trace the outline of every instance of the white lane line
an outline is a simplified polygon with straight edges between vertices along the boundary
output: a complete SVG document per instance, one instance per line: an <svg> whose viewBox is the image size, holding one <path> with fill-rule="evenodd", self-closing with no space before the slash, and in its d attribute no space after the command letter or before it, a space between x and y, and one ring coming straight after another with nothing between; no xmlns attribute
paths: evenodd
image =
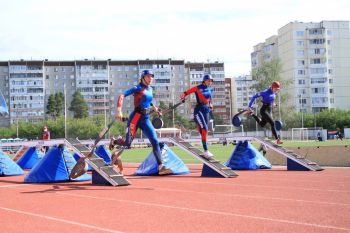
<svg viewBox="0 0 350 233"><path fill-rule="evenodd" d="M8 185L4 185L0 186L0 188L14 187L19 186L23 186L28 185L30 184L26 184L22 183L23 184L16 184Z"/></svg>
<svg viewBox="0 0 350 233"><path fill-rule="evenodd" d="M0 206L0 210L8 211L26 215L42 218L54 221L70 224L75 225L82 227L98 230L106 232L119 233L123 233L120 231L116 231L111 229L103 228L91 225L81 223L64 219L57 218L39 214L34 213L30 212L13 209L8 208Z"/></svg>
<svg viewBox="0 0 350 233"><path fill-rule="evenodd" d="M350 206L350 203L333 202L317 201L298 199L289 198L271 197L262 196L254 195L232 194L222 193L218 193L206 192L181 189L163 188L148 186L138 186L138 188L141 188L151 190L157 190L167 192L173 192L192 193L204 195L208 195L212 196L213 195L225 197L237 197L242 198L259 199L272 200L283 201L296 202L305 203L318 204L329 205L346 206ZM19 189L18 187L14 187L14 188ZM23 190L29 190L27 189L21 189ZM53 193L56 190L52 190ZM34 189L29 189L32 190Z"/></svg>
<svg viewBox="0 0 350 233"><path fill-rule="evenodd" d="M282 219L276 219L265 217L247 215L235 213L216 211L201 209L195 208L191 208L175 206L160 204L144 202L127 200L112 198L101 197L86 195L77 194L61 193L56 192L56 194L71 196L88 198L100 200L117 201L126 203L131 204L156 207L172 209L188 211L203 213L208 214L214 214L218 215L238 217L251 219L258 220L290 224L306 226L318 228L323 228L336 230L349 231L350 233L350 228L339 227L335 226L327 225L323 225L311 223L307 223L298 221L294 221Z"/></svg>
<svg viewBox="0 0 350 233"><path fill-rule="evenodd" d="M276 200L281 201L299 202L306 203L321 204L330 205L349 206L350 206L350 203L343 203L331 202L315 201L309 200L295 199L289 198L269 197L248 195L232 194L212 193L208 192L194 191L190 190L172 189L165 188L149 187L146 186L138 188L146 188L163 191L170 192L178 192L193 193L206 195L210 195L230 197L238 197L256 199Z"/></svg>
<svg viewBox="0 0 350 233"><path fill-rule="evenodd" d="M311 191L330 192L335 192L350 193L350 191L346 190L326 189L310 188L306 188L291 186L279 186L259 185L246 184L228 183L221 183L213 181L207 181L202 182L194 181L189 181L166 179L157 179L160 181L170 182L181 183L187 183L202 184L219 185L230 186L235 187L233 186L252 187L262 188L275 189L290 189L294 190Z"/></svg>

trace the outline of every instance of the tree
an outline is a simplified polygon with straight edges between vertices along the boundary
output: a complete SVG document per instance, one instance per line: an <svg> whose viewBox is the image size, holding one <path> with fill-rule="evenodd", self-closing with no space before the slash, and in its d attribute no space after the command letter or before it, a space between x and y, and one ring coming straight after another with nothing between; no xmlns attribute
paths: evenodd
<svg viewBox="0 0 350 233"><path fill-rule="evenodd" d="M55 94L55 99L56 103L55 108L56 117L60 117L62 115L64 107L64 94L61 92Z"/></svg>
<svg viewBox="0 0 350 233"><path fill-rule="evenodd" d="M47 107L47 111L46 113L53 117L55 119L61 116L63 112L64 104L64 96L62 92L58 92L60 93L52 94L50 95L48 99Z"/></svg>
<svg viewBox="0 0 350 233"><path fill-rule="evenodd" d="M174 117L174 122L176 127L186 129L191 129L195 128L195 127L194 123L183 117L178 113L176 109L175 108ZM166 128L169 127L173 127L173 115L171 111L170 113L164 114L162 117L164 123L164 127ZM170 103L167 107L166 104L164 102L160 101L159 108L162 109L167 109L173 106L174 105Z"/></svg>
<svg viewBox="0 0 350 233"><path fill-rule="evenodd" d="M47 107L47 111L46 114L48 114L53 117L55 118L55 99L54 95L51 94L48 99Z"/></svg>
<svg viewBox="0 0 350 233"><path fill-rule="evenodd" d="M282 81L281 73L282 71L282 66L280 62L281 61L277 59L271 60L273 61L263 63L261 66L252 70L252 76L253 80L257 81L256 84L252 85L252 87L256 90L263 90L270 86L273 81L277 81L281 82L282 86L285 86L285 81Z"/></svg>
<svg viewBox="0 0 350 233"><path fill-rule="evenodd" d="M76 91L73 95L73 99L70 105L69 110L70 112L71 110L74 114L74 118L84 118L88 117L88 107L83 97L79 91Z"/></svg>

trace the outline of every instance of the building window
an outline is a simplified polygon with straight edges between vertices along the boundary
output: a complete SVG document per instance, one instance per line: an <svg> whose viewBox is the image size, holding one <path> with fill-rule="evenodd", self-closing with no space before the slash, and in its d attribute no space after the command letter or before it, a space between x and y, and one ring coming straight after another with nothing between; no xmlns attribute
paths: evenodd
<svg viewBox="0 0 350 233"><path fill-rule="evenodd" d="M304 50L297 50L297 56L304 56Z"/></svg>
<svg viewBox="0 0 350 233"><path fill-rule="evenodd" d="M321 59L319 58L315 58L317 59L310 59L310 64L321 64Z"/></svg>
<svg viewBox="0 0 350 233"><path fill-rule="evenodd" d="M332 88L328 90L330 91L329 92L332 94L334 94L334 92Z"/></svg>
<svg viewBox="0 0 350 233"><path fill-rule="evenodd" d="M297 41L297 46L301 47L304 46L304 41Z"/></svg>
<svg viewBox="0 0 350 233"><path fill-rule="evenodd" d="M305 74L305 70L298 70L298 75L304 75Z"/></svg>
<svg viewBox="0 0 350 233"><path fill-rule="evenodd" d="M310 35L322 35L322 29L310 29L309 32Z"/></svg>
<svg viewBox="0 0 350 233"><path fill-rule="evenodd" d="M304 85L305 84L305 80L303 79L299 79L301 80L298 80L299 85Z"/></svg>
<svg viewBox="0 0 350 233"><path fill-rule="evenodd" d="M323 38L321 39L310 39L309 42L310 45L324 44L325 43L325 39Z"/></svg>
<svg viewBox="0 0 350 233"><path fill-rule="evenodd" d="M296 36L300 37L304 36L304 31L296 31Z"/></svg>
<svg viewBox="0 0 350 233"><path fill-rule="evenodd" d="M303 60L299 60L297 62L299 67L300 66L304 66L305 65L305 61Z"/></svg>

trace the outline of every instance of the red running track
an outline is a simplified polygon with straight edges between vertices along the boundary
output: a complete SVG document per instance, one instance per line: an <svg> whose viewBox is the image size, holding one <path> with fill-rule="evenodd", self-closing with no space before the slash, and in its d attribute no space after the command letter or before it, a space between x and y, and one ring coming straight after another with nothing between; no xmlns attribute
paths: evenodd
<svg viewBox="0 0 350 233"><path fill-rule="evenodd" d="M23 177L0 177L0 226L1 232L19 233L24 232L75 232L154 232L179 232L183 233L200 232L343 232L350 232L350 168L327 168L321 172L287 171L283 168L269 170L247 171L238 171L240 177L234 178L208 178L200 177L200 166L190 166L192 174L183 176L151 177L140 177L128 176L133 185L123 187L101 186L95 186L88 182L73 182L49 184L23 184ZM127 174L131 174L137 168L130 165L126 170Z"/></svg>

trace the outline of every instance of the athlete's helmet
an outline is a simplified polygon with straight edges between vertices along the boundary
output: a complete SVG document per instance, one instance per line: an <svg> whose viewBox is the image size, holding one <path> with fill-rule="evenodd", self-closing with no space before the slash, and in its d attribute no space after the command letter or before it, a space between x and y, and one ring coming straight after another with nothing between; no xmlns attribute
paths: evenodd
<svg viewBox="0 0 350 233"><path fill-rule="evenodd" d="M280 89L280 85L281 86L279 82L278 81L274 81L271 86L271 88L273 88Z"/></svg>
<svg viewBox="0 0 350 233"><path fill-rule="evenodd" d="M141 74L141 78L143 78L147 75L152 75L150 76L154 77L154 73L150 70L143 70Z"/></svg>
<svg viewBox="0 0 350 233"><path fill-rule="evenodd" d="M209 74L205 74L207 75L204 75L202 80L203 82L207 80L212 80L213 82L213 79L211 75Z"/></svg>

